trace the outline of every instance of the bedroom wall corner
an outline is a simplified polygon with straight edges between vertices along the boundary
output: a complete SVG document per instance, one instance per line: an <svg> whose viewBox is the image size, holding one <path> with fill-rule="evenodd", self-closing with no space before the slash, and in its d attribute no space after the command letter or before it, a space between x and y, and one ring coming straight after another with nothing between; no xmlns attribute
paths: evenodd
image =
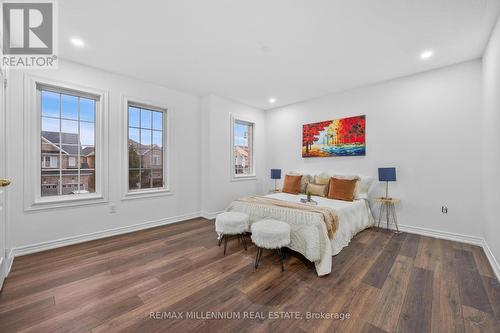
<svg viewBox="0 0 500 333"><path fill-rule="evenodd" d="M500 217L498 207L500 200L500 151L499 147L500 137L500 132L499 128L500 120L500 19L499 19L491 35L490 40L483 57L483 121L482 126L483 130L482 155L482 212L484 216L484 232L485 240L498 265L500 261ZM500 270L498 266L496 270Z"/></svg>
<svg viewBox="0 0 500 333"><path fill-rule="evenodd" d="M223 211L233 200L246 195L263 194L265 190L266 165L265 161L267 145L266 140L265 111L250 107L243 104L213 95L203 96L201 101L202 117L202 159L201 170L203 177L201 210L203 218L214 218L217 213ZM256 175L255 179L232 181L231 176L230 152L231 146L231 125L230 114L236 114L255 123L255 139L254 143L255 155Z"/></svg>
<svg viewBox="0 0 500 333"><path fill-rule="evenodd" d="M210 128L209 124L210 116L210 106L211 98L209 94L200 98L200 122L201 126L200 131L201 162L200 169L201 184L200 185L200 213L202 217L211 218L210 213L210 197L209 193L210 189L210 183L209 176L211 171L210 156L210 146L209 142L210 138Z"/></svg>

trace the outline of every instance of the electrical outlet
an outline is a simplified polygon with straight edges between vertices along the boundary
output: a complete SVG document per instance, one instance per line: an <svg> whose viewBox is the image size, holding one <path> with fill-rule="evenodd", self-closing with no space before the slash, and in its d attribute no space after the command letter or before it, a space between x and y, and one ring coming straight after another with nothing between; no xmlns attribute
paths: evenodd
<svg viewBox="0 0 500 333"><path fill-rule="evenodd" d="M116 205L114 204L110 204L109 207L109 212L112 213L116 213Z"/></svg>
<svg viewBox="0 0 500 333"><path fill-rule="evenodd" d="M443 214L447 214L448 213L448 209L447 206L442 206L442 212Z"/></svg>

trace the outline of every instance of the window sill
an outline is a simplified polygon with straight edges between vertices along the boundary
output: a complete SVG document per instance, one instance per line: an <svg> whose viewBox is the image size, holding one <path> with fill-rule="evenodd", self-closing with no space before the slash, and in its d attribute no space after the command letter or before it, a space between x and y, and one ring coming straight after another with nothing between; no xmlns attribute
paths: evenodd
<svg viewBox="0 0 500 333"><path fill-rule="evenodd" d="M257 176L255 175L246 175L244 176L233 176L231 179L232 182L242 181L246 181L257 180Z"/></svg>
<svg viewBox="0 0 500 333"><path fill-rule="evenodd" d="M87 205L101 204L107 202L104 197L100 194L92 194L88 195L76 195L73 197L62 197L52 198L48 197L42 198L37 199L33 202L27 207L25 207L25 211L32 211L52 209L56 209Z"/></svg>
<svg viewBox="0 0 500 333"><path fill-rule="evenodd" d="M155 197L168 196L173 195L173 192L166 188L162 189L150 190L140 190L130 191L125 194L122 198L122 200L129 200Z"/></svg>

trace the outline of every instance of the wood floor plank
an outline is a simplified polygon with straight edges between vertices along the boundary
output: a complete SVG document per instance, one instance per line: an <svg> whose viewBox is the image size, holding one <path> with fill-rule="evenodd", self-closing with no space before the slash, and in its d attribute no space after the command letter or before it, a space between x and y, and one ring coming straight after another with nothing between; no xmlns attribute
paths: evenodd
<svg viewBox="0 0 500 333"><path fill-rule="evenodd" d="M453 274L448 272L440 265L434 272L433 289L432 310L431 331L437 333L461 333L465 331L462 309L462 305L460 299L460 291L458 283Z"/></svg>
<svg viewBox="0 0 500 333"><path fill-rule="evenodd" d="M374 301L372 310L370 313L368 320L371 324L389 332L393 332L397 327L406 292L408 286L413 265L413 259L407 256L398 256L387 279L382 288L378 298Z"/></svg>
<svg viewBox="0 0 500 333"><path fill-rule="evenodd" d="M399 254L405 256L412 258L416 258L417 252L418 252L419 244L421 236L414 234L407 234L407 236L405 240L400 249Z"/></svg>
<svg viewBox="0 0 500 333"><path fill-rule="evenodd" d="M478 246L472 247L472 251L476 265L477 268L480 274L487 277L494 278L495 276L492 268L482 248Z"/></svg>
<svg viewBox="0 0 500 333"><path fill-rule="evenodd" d="M388 332L369 323L365 323L365 324L361 333L388 333Z"/></svg>
<svg viewBox="0 0 500 333"><path fill-rule="evenodd" d="M409 283L396 332L430 332L431 330L432 302L433 284L433 272L429 270L423 269L418 267L414 267L411 274Z"/></svg>
<svg viewBox="0 0 500 333"><path fill-rule="evenodd" d="M328 330L330 332L354 332L361 331L365 325L367 319L365 309L370 308L382 291L377 288L362 283L356 288L356 292L352 296L342 307L339 313L344 314L349 314L349 319L341 320L333 320Z"/></svg>
<svg viewBox="0 0 500 333"><path fill-rule="evenodd" d="M415 259L415 266L428 270L433 271L438 267L443 260L444 254L440 245L441 244L441 240L434 238L424 236L420 236L419 240L419 244L417 252Z"/></svg>
<svg viewBox="0 0 500 333"><path fill-rule="evenodd" d="M461 300L462 304L487 313L493 313L482 279L477 269L473 255L470 251L462 250L456 250L455 258L457 262L457 269L456 273L460 289Z"/></svg>
<svg viewBox="0 0 500 333"><path fill-rule="evenodd" d="M496 278L482 277L484 287L486 292L492 309L496 320L500 323L500 283Z"/></svg>
<svg viewBox="0 0 500 333"><path fill-rule="evenodd" d="M64 332L76 329L88 330L93 328L104 322L124 313L132 311L143 304L142 300L136 295L145 290L149 290L159 285L159 283L154 277L131 285L127 288L100 298L94 298L87 300L76 307L68 307L66 303L58 303L56 298L56 304L57 310L50 316L45 316L42 321L23 330L26 332L48 332L57 331ZM81 326L75 323L82 318Z"/></svg>
<svg viewBox="0 0 500 333"><path fill-rule="evenodd" d="M499 332L500 323L495 321L491 314L483 312L474 308L466 306L463 306L463 310L465 326L465 332L468 333L496 332Z"/></svg>
<svg viewBox="0 0 500 333"><path fill-rule="evenodd" d="M372 231L375 229L368 229L361 232L357 235L354 237L353 241L359 242L360 243L367 244L371 243L376 234Z"/></svg>
<svg viewBox="0 0 500 333"><path fill-rule="evenodd" d="M0 314L0 320L2 332L14 332L20 330L21 328L30 326L34 324L43 318L43 314L46 309L55 306L55 301L54 297L48 297L48 298L28 304L20 308L14 309Z"/></svg>
<svg viewBox="0 0 500 333"><path fill-rule="evenodd" d="M396 258L398 255L402 245L404 242L407 234L400 234L392 237L391 239L365 276L363 282L367 284L380 289L385 282L394 263Z"/></svg>
<svg viewBox="0 0 500 333"><path fill-rule="evenodd" d="M379 333L399 331L428 332L494 331L498 328L499 307L499 288L477 247L405 233L399 235L380 229L368 229L354 237L350 244L332 259L332 273L319 279L312 263L296 252L290 251L285 262L285 271L281 273L278 257L271 251L266 251L259 269L253 270L256 248L251 244L246 252L237 241L230 242L227 255L217 245L213 221L199 218L184 222L88 242L17 258L0 294L0 332L188 332L370 332ZM352 319L342 321L325 319L294 320L286 319L237 319L233 320L181 319L156 320L149 317L151 311L205 312L210 311L263 313L298 312L334 313L349 312Z"/></svg>

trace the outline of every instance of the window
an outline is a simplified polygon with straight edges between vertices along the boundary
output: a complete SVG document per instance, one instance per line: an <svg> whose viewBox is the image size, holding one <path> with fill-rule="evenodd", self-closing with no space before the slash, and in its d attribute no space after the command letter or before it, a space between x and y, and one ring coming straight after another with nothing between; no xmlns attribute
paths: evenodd
<svg viewBox="0 0 500 333"><path fill-rule="evenodd" d="M232 157L231 164L233 178L242 178L255 177L254 152L254 133L255 123L241 119L234 116L232 118Z"/></svg>
<svg viewBox="0 0 500 333"><path fill-rule="evenodd" d="M128 122L127 126L128 132L128 190L131 191L166 189L165 157L166 155L165 134L166 112L165 110L148 107L132 103L128 103Z"/></svg>
<svg viewBox="0 0 500 333"><path fill-rule="evenodd" d="M88 193L95 193L95 122L97 97L52 87L38 87L40 102L41 131L40 135L41 145L41 179L41 197L70 195Z"/></svg>
<svg viewBox="0 0 500 333"><path fill-rule="evenodd" d="M58 168L58 156L54 156L46 155L47 156L42 156L42 168Z"/></svg>

